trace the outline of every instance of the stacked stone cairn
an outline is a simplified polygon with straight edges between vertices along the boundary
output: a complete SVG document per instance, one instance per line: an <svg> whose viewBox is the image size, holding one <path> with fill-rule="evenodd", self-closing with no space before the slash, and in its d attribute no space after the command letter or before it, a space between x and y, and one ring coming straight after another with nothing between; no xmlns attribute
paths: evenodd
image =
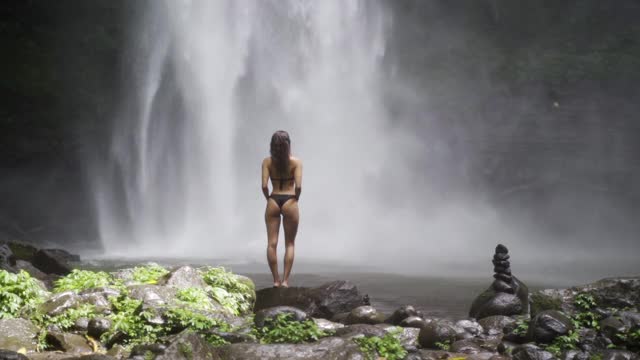
<svg viewBox="0 0 640 360"><path fill-rule="evenodd" d="M503 292L513 294L515 293L515 289L509 261L508 249L504 245L500 244L496 248L492 262L494 266L494 270L495 274L493 276L495 280L492 285L493 289L498 292Z"/></svg>

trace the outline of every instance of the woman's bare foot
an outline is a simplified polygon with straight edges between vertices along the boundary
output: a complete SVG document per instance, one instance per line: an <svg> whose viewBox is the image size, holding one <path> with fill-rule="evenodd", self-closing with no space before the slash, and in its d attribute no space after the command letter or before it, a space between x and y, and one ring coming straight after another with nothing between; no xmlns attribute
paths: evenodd
<svg viewBox="0 0 640 360"><path fill-rule="evenodd" d="M274 281L274 283L273 287L278 288L282 286L282 283L279 281Z"/></svg>
<svg viewBox="0 0 640 360"><path fill-rule="evenodd" d="M288 288L289 287L288 280L284 280L283 282L282 280L281 286L285 288Z"/></svg>

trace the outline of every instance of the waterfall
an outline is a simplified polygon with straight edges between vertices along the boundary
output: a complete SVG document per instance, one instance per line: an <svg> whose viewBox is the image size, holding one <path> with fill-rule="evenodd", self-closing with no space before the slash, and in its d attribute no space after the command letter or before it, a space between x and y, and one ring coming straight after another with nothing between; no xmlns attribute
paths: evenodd
<svg viewBox="0 0 640 360"><path fill-rule="evenodd" d="M299 241L302 255L342 257L373 239L376 223L382 226L385 212L372 202L385 178L402 175L403 167L388 168L394 144L388 140L389 124L382 97L383 82L381 65L391 18L379 2L364 0L281 0L259 1L225 0L146 1L135 33L131 35L131 51L124 61L127 69L122 104L113 132L105 164L93 174L98 224L103 246L108 254L187 256L226 258L263 255L267 240L263 217L265 203L260 190L260 162L267 156L270 137L275 130L284 129L291 134L293 154L303 159L304 172ZM361 250L350 258L367 257Z"/></svg>

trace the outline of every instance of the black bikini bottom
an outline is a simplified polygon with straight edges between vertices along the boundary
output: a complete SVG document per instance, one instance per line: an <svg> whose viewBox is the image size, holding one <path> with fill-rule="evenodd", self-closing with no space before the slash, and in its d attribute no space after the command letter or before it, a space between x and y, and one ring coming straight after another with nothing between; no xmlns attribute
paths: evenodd
<svg viewBox="0 0 640 360"><path fill-rule="evenodd" d="M269 197L276 201L278 207L282 208L283 205L290 199L295 198L295 195L283 194L271 194Z"/></svg>

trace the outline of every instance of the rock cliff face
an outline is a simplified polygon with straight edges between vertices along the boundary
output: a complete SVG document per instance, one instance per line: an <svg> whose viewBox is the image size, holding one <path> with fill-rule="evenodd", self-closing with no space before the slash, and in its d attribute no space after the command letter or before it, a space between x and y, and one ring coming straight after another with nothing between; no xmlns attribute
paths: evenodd
<svg viewBox="0 0 640 360"><path fill-rule="evenodd" d="M501 315L508 316L529 314L529 295L527 286L511 274L508 250L504 245L500 244L496 247L492 262L494 266L494 280L491 286L484 292L477 297L472 304L469 315L471 318L481 319L485 317L496 315Z"/></svg>

